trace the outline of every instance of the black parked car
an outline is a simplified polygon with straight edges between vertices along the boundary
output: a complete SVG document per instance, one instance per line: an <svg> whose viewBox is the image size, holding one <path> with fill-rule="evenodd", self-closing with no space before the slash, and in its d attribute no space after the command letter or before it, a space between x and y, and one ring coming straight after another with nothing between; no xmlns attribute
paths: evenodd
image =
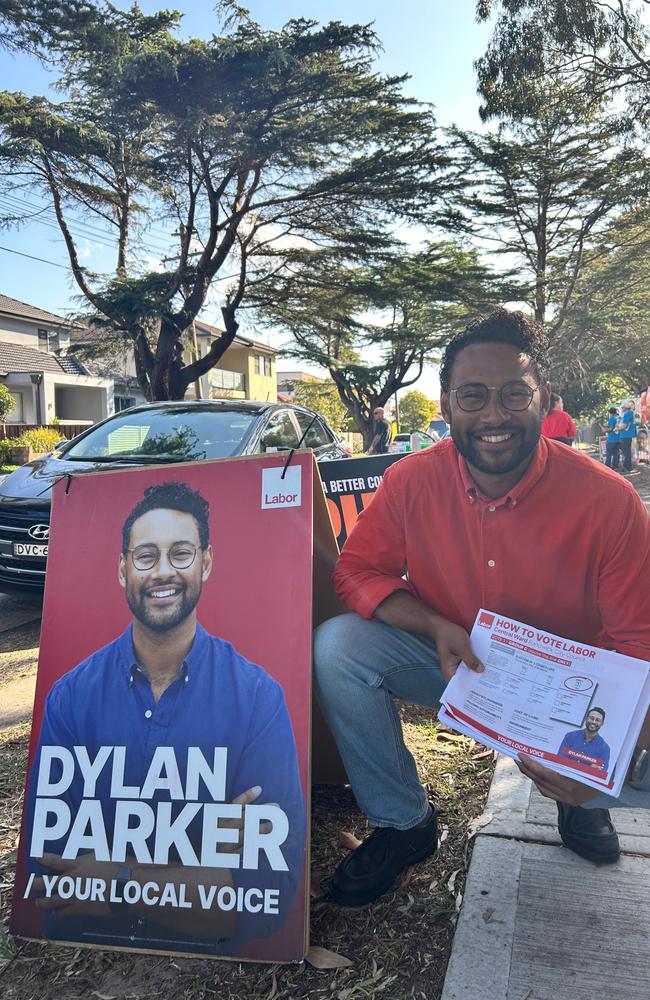
<svg viewBox="0 0 650 1000"><path fill-rule="evenodd" d="M70 441L62 441L52 453L0 478L0 591L43 588L50 524L50 495L53 481L61 476L121 467L223 458L234 456L287 451L298 446L312 448L317 460L347 457L349 451L322 417L312 411L290 404L267 403L243 400L211 400L207 401L161 402L134 407L110 417Z"/></svg>

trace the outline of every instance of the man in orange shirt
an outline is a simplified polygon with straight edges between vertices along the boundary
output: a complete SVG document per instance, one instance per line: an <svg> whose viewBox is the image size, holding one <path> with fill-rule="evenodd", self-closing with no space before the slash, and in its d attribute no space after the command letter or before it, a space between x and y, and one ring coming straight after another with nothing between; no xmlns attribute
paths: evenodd
<svg viewBox="0 0 650 1000"><path fill-rule="evenodd" d="M471 649L468 632L480 606L568 638L650 660L650 591L635 584L650 574L650 520L634 489L618 475L578 452L541 436L541 424L549 406L546 338L541 328L521 314L498 310L485 320L473 322L447 346L441 368L441 406L452 436L431 448L404 458L388 469L370 505L360 516L340 558L334 576L336 589L353 613L324 622L315 635L316 690L340 749L357 800L375 830L336 870L329 896L343 905L365 905L385 892L404 868L436 852L436 817L403 739L394 696L433 707L462 659L478 672L483 668ZM608 812L591 789L526 758L518 766L543 794L558 801L558 824L564 844L591 861L610 862L619 858L619 842ZM650 787L643 784L607 804L650 805ZM650 745L650 725L646 719L638 750Z"/></svg>
<svg viewBox="0 0 650 1000"><path fill-rule="evenodd" d="M564 411L562 397L555 393L551 393L550 400L550 410L542 420L542 435L559 441L570 446L572 445L577 433L577 429L575 423L570 415Z"/></svg>

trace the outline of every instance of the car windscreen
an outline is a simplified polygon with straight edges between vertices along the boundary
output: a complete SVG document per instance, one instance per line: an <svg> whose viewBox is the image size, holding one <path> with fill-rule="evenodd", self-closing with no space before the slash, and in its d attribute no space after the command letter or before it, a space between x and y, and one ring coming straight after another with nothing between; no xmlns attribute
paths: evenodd
<svg viewBox="0 0 650 1000"><path fill-rule="evenodd" d="M193 408L162 410L147 410L120 415L98 427L65 451L65 459L92 461L141 461L145 463L160 461L192 461L221 458L240 454L253 423L259 418L259 414L227 410Z"/></svg>

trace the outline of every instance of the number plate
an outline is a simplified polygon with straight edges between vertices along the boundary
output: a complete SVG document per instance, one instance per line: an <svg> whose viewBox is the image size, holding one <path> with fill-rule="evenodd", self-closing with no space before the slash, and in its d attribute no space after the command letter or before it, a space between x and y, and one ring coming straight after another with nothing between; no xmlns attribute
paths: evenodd
<svg viewBox="0 0 650 1000"><path fill-rule="evenodd" d="M26 558L43 558L47 557L48 549L48 544L38 544L13 542L13 555L17 557Z"/></svg>

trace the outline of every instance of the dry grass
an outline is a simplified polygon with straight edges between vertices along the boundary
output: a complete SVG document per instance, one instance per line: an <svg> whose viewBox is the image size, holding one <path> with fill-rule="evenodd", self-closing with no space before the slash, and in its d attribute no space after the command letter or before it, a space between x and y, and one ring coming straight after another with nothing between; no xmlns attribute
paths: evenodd
<svg viewBox="0 0 650 1000"><path fill-rule="evenodd" d="M352 1000L381 996L383 1000L436 1000L440 995L469 858L467 828L471 819L481 811L492 771L493 755L468 739L441 729L428 711L404 706L402 712L407 737L424 781L438 805L442 843L436 856L412 870L397 888L369 908L346 911L316 900L312 904L311 943L348 957L353 964L346 968L319 971L306 963L300 966L269 966L129 954L71 948L31 942L0 942L0 992L5 1000L114 1000L144 1000L148 998L283 1000L307 997ZM3 926L7 926L25 767L28 729L24 725L4 733L0 739L0 901ZM364 837L368 830L349 790L320 786L315 789L313 804L313 884L323 886L344 852L338 840L342 830Z"/></svg>

